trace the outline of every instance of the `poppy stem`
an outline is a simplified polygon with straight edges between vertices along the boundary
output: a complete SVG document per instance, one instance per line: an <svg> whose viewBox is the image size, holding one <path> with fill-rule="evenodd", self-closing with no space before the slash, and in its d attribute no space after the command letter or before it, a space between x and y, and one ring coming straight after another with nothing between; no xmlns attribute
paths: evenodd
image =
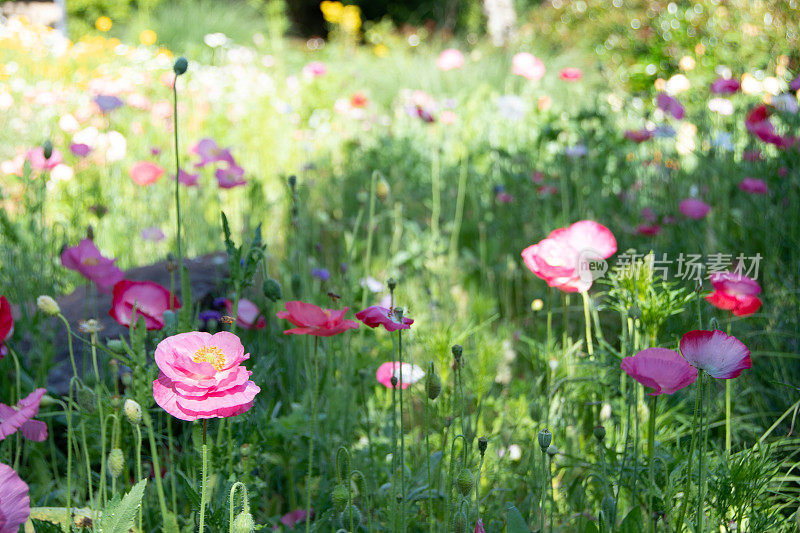
<svg viewBox="0 0 800 533"><path fill-rule="evenodd" d="M137 422L134 426L136 433L136 455L137 477L137 483L143 479L141 453L141 433L140 426ZM140 531L142 531L142 505L139 505L138 510L138 526ZM202 533L202 524L200 530ZM201 519L201 525L202 523L202 517ZM88 462L88 455L87 460Z"/></svg>
<svg viewBox="0 0 800 533"><path fill-rule="evenodd" d="M731 407L732 380L725 380L725 437L726 455L730 458L732 444L731 421L732 408ZM731 331L732 313L729 313L727 327L727 335L731 336Z"/></svg>
<svg viewBox="0 0 800 533"><path fill-rule="evenodd" d="M203 419L202 444L202 458L201 481L201 497L199 523L199 533L204 533L205 517L205 510L207 495L206 493L207 487L207 419Z"/></svg>
<svg viewBox="0 0 800 533"><path fill-rule="evenodd" d="M310 433L309 448L308 467L306 483L306 533L310 533L311 519L311 482L313 458L314 437L318 397L319 376L318 351L318 345L319 337L314 335L314 350L313 354L314 372L314 384L312 406L312 413Z"/></svg>
<svg viewBox="0 0 800 533"><path fill-rule="evenodd" d="M151 452L153 468L153 474L155 479L160 509L162 516L162 523L165 530L168 529L167 523L168 517L168 513L161 471L161 467L158 448L155 440L153 423L150 414L147 410L143 410L143 421L148 431L148 439Z"/></svg>
<svg viewBox="0 0 800 533"><path fill-rule="evenodd" d="M405 483L404 442L404 425L403 392L404 385L403 376L403 362L402 339L402 329L398 329L398 350L399 364L399 384L400 412L399 416L400 422L400 462L401 500L400 505L401 527L401 532L405 532Z"/></svg>
<svg viewBox="0 0 800 533"><path fill-rule="evenodd" d="M589 296L587 291L582 291L581 294L583 299L583 303L586 334L586 338L587 352L590 357L593 356L593 345L591 329L590 304Z"/></svg>
<svg viewBox="0 0 800 533"><path fill-rule="evenodd" d="M542 448L542 463L541 474L542 478L541 483L541 493L540 516L540 532L545 533L545 519L546 509L547 487L546 489L547 481L547 474L546 470L547 460L547 456L546 449Z"/></svg>
<svg viewBox="0 0 800 533"><path fill-rule="evenodd" d="M429 397L426 391L425 398L425 434L426 456L426 461L428 480L428 512L429 532L434 533L434 525L433 518L434 520L432 489L432 483L430 463L429 423L428 415L429 407ZM431 367L434 365L431 362Z"/></svg>
<svg viewBox="0 0 800 533"><path fill-rule="evenodd" d="M656 533L657 521L654 505L655 498L652 493L655 491L654 468L655 458L654 453L656 426L657 404L658 396L650 396L649 428L648 433L648 447L649 469L650 501L649 507L652 520L652 525L651 532Z"/></svg>
<svg viewBox="0 0 800 533"><path fill-rule="evenodd" d="M701 390L701 422L701 430L703 433L703 439L699 456L699 487L697 507L697 531L703 531L704 506L705 474L704 461L707 448L708 424L708 403L705 396L707 396L710 389L710 383L706 387L705 380L705 373L700 370Z"/></svg>
<svg viewBox="0 0 800 533"><path fill-rule="evenodd" d="M178 263L179 280L182 288L183 286L183 262L181 232L180 190L180 174L178 120L177 89L177 84L178 74L176 73L173 82L173 122L176 170L175 179L175 190L174 190L176 214L176 247ZM182 305L188 305L189 302L184 301Z"/></svg>
<svg viewBox="0 0 800 533"><path fill-rule="evenodd" d="M702 392L702 372L701 370L697 383L697 389L693 416L691 428L692 428L692 434L685 482L683 492L683 502L676 526L680 530L682 527L690 499L691 479L694 452L696 443L695 436L696 436L695 429L697 424Z"/></svg>

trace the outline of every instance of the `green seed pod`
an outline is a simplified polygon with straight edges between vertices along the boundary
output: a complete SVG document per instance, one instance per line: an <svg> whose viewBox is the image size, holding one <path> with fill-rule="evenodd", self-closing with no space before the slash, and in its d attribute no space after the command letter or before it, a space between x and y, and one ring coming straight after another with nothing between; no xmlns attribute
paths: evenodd
<svg viewBox="0 0 800 533"><path fill-rule="evenodd" d="M456 485L458 489L462 496L467 497L471 492L474 485L474 478L471 472L467 468L463 468L459 474L456 479Z"/></svg>
<svg viewBox="0 0 800 533"><path fill-rule="evenodd" d="M80 386L77 391L76 396L76 401L80 408L90 414L95 412L96 406L95 395L92 390L84 386Z"/></svg>
<svg viewBox="0 0 800 533"><path fill-rule="evenodd" d="M427 395L430 400L434 400L440 395L442 387L441 379L439 377L436 373L432 362L426 378L425 386Z"/></svg>
<svg viewBox="0 0 800 533"><path fill-rule="evenodd" d="M42 144L44 159L48 160L52 157L53 151L53 145L51 141L47 140Z"/></svg>
<svg viewBox="0 0 800 533"><path fill-rule="evenodd" d="M394 291L397 286L397 281L393 278L389 278L387 281L387 287L388 287L390 291Z"/></svg>
<svg viewBox="0 0 800 533"><path fill-rule="evenodd" d="M463 511L459 511L454 514L452 519L450 533L466 533L467 527L467 520L466 515Z"/></svg>
<svg viewBox="0 0 800 533"><path fill-rule="evenodd" d="M108 455L107 462L108 471L112 478L117 478L121 475L124 465L124 455L121 449L117 448L112 448Z"/></svg>
<svg viewBox="0 0 800 533"><path fill-rule="evenodd" d="M540 447L543 452L547 450L550 445L552 441L552 435L548 429L544 429L539 432L538 436L538 440Z"/></svg>
<svg viewBox="0 0 800 533"><path fill-rule="evenodd" d="M454 358L459 362L461 358L463 353L463 347L457 344L452 346L451 350Z"/></svg>
<svg viewBox="0 0 800 533"><path fill-rule="evenodd" d="M560 452L559 451L558 449L555 445L551 445L547 448L546 452L551 459L556 455Z"/></svg>
<svg viewBox="0 0 800 533"><path fill-rule="evenodd" d="M274 302L282 299L282 289L280 284L274 279L270 277L264 282L263 287L263 291L265 296L270 300Z"/></svg>
<svg viewBox="0 0 800 533"><path fill-rule="evenodd" d="M355 505L351 505L346 508L340 513L339 518L340 526L344 529L348 530L350 523L350 512L352 514L353 527L357 530L362 518L362 515L359 509Z"/></svg>
<svg viewBox="0 0 800 533"><path fill-rule="evenodd" d="M349 498L347 488L342 484L338 484L333 490L331 494L331 499L334 507L337 512L342 512L348 504Z"/></svg>
<svg viewBox="0 0 800 533"><path fill-rule="evenodd" d="M253 533L255 530L255 524L252 515L248 512L243 511L237 515L232 525L232 533Z"/></svg>
<svg viewBox="0 0 800 533"><path fill-rule="evenodd" d="M480 437L478 440L478 448L481 455L484 455L487 449L488 445L488 439L485 437Z"/></svg>
<svg viewBox="0 0 800 533"><path fill-rule="evenodd" d="M187 71L188 67L188 61L185 57L181 56L175 62L173 68L174 73L178 76L182 75Z"/></svg>
<svg viewBox="0 0 800 533"><path fill-rule="evenodd" d="M594 428L593 433L594 437L596 438L598 442L602 442L604 440L606 433L604 426L600 425L599 425Z"/></svg>

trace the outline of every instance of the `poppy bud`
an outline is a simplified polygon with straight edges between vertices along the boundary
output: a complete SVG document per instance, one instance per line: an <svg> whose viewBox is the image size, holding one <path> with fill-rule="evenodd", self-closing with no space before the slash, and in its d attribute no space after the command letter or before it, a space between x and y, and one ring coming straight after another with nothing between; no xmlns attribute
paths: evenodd
<svg viewBox="0 0 800 533"><path fill-rule="evenodd" d="M463 351L463 347L457 344L452 346L451 350L454 357L457 361L460 361Z"/></svg>
<svg viewBox="0 0 800 533"><path fill-rule="evenodd" d="M396 376L392 376L390 379L391 384L393 389L397 387L398 382L398 378Z"/></svg>
<svg viewBox="0 0 800 533"><path fill-rule="evenodd" d="M95 396L94 392L90 389L84 386L80 386L77 391L76 396L76 401L80 408L90 414L95 412Z"/></svg>
<svg viewBox="0 0 800 533"><path fill-rule="evenodd" d="M338 512L342 512L348 504L349 498L347 489L344 485L340 484L333 489L331 496L331 500L336 511Z"/></svg>
<svg viewBox="0 0 800 533"><path fill-rule="evenodd" d="M456 479L456 484L459 491L461 495L465 497L469 495L474 485L474 479L472 474L467 468L463 468L459 474Z"/></svg>
<svg viewBox="0 0 800 533"><path fill-rule="evenodd" d="M539 432L538 436L538 440L540 447L543 452L547 450L550 445L552 440L552 434L548 429L544 429Z"/></svg>
<svg viewBox="0 0 800 533"><path fill-rule="evenodd" d="M401 323L402 323L404 315L404 309L402 308L395 308L394 307L393 312L397 321Z"/></svg>
<svg viewBox="0 0 800 533"><path fill-rule="evenodd" d="M397 285L397 281L393 278L389 278L387 281L387 287L388 287L390 291L394 291Z"/></svg>
<svg viewBox="0 0 800 533"><path fill-rule="evenodd" d="M467 525L467 521L465 513L463 511L459 511L454 514L451 525L451 533L466 533Z"/></svg>
<svg viewBox="0 0 800 533"><path fill-rule="evenodd" d="M719 322L716 317L712 317L709 324L709 329L713 331L716 330L720 330L720 327Z"/></svg>
<svg viewBox="0 0 800 533"><path fill-rule="evenodd" d="M557 455L559 451L558 448L554 445L550 445L546 450L546 452L551 459L556 455Z"/></svg>
<svg viewBox="0 0 800 533"><path fill-rule="evenodd" d="M50 140L46 140L43 144L42 149L43 147L43 155L46 160L49 160L52 156L53 150L53 146L51 141Z"/></svg>
<svg viewBox="0 0 800 533"><path fill-rule="evenodd" d="M289 186L292 191L294 191L295 187L296 187L297 179L295 175L290 175L287 181Z"/></svg>
<svg viewBox="0 0 800 533"><path fill-rule="evenodd" d="M606 433L605 427L601 425L597 425L593 430L593 434L595 438L596 438L598 442L602 442L604 440Z"/></svg>
<svg viewBox="0 0 800 533"><path fill-rule="evenodd" d="M123 409L124 413L132 425L139 425L142 419L142 415L141 406L135 401L131 399L127 399L124 404Z"/></svg>
<svg viewBox="0 0 800 533"><path fill-rule="evenodd" d="M175 62L173 68L174 73L178 76L182 75L187 71L188 67L188 61L185 57L181 56Z"/></svg>
<svg viewBox="0 0 800 533"><path fill-rule="evenodd" d="M52 297L46 295L42 295L37 298L37 307L43 312L49 315L57 315L61 313L60 308L58 304Z"/></svg>
<svg viewBox="0 0 800 533"><path fill-rule="evenodd" d="M87 226L86 235L87 239L94 241L94 231L92 226L90 225Z"/></svg>
<svg viewBox="0 0 800 533"><path fill-rule="evenodd" d="M350 520L350 516L352 515L353 526L357 529L360 523L362 518L362 514L356 506L351 504L349 507L342 511L339 517L340 525L344 529L349 528Z"/></svg>
<svg viewBox="0 0 800 533"><path fill-rule="evenodd" d="M382 178L376 183L376 195L380 200L384 201L388 197L390 192L390 188L387 182Z"/></svg>
<svg viewBox="0 0 800 533"><path fill-rule="evenodd" d="M125 352L125 343L118 339L112 339L107 341L106 345L108 349L113 352L121 354Z"/></svg>
<svg viewBox="0 0 800 533"><path fill-rule="evenodd" d="M478 448L481 455L484 455L488 446L488 439L485 437L480 437L478 440Z"/></svg>
<svg viewBox="0 0 800 533"><path fill-rule="evenodd" d="M274 302L282 299L282 289L280 284L273 278L269 277L264 281L263 288L264 295L270 300Z"/></svg>
<svg viewBox="0 0 800 533"><path fill-rule="evenodd" d="M249 512L243 511L237 515L232 525L231 531L234 533L253 533L255 530L255 525L254 520L252 516Z"/></svg>
<svg viewBox="0 0 800 533"><path fill-rule="evenodd" d="M427 395L430 400L434 400L440 395L442 386L441 380L435 371L433 363L431 363L429 372L426 377L425 387Z"/></svg>
<svg viewBox="0 0 800 533"><path fill-rule="evenodd" d="M122 450L118 448L112 448L108 455L107 462L107 466L110 474L112 478L116 478L120 476L122 472L124 465L124 456Z"/></svg>

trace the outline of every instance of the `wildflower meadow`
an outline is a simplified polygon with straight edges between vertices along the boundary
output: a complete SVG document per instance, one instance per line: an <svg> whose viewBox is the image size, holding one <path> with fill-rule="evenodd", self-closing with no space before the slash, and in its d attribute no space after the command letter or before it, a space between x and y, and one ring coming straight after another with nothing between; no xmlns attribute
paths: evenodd
<svg viewBox="0 0 800 533"><path fill-rule="evenodd" d="M0 203L0 532L331 532L542 533L791 532L800 529L800 442L795 426L800 405L800 63L796 1L703 0L395 1L174 0L67 2L56 28L0 8Z"/></svg>

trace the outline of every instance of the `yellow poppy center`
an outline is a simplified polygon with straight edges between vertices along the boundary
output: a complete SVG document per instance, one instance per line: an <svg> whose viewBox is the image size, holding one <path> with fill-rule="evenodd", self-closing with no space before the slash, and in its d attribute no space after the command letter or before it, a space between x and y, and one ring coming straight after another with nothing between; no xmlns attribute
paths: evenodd
<svg viewBox="0 0 800 533"><path fill-rule="evenodd" d="M199 363L205 362L210 364L214 367L216 371L221 371L225 364L226 360L225 356L217 346L204 346L196 352L193 358L193 361Z"/></svg>
<svg viewBox="0 0 800 533"><path fill-rule="evenodd" d="M100 262L98 258L94 257L87 257L82 260L83 265L88 266L97 266Z"/></svg>

